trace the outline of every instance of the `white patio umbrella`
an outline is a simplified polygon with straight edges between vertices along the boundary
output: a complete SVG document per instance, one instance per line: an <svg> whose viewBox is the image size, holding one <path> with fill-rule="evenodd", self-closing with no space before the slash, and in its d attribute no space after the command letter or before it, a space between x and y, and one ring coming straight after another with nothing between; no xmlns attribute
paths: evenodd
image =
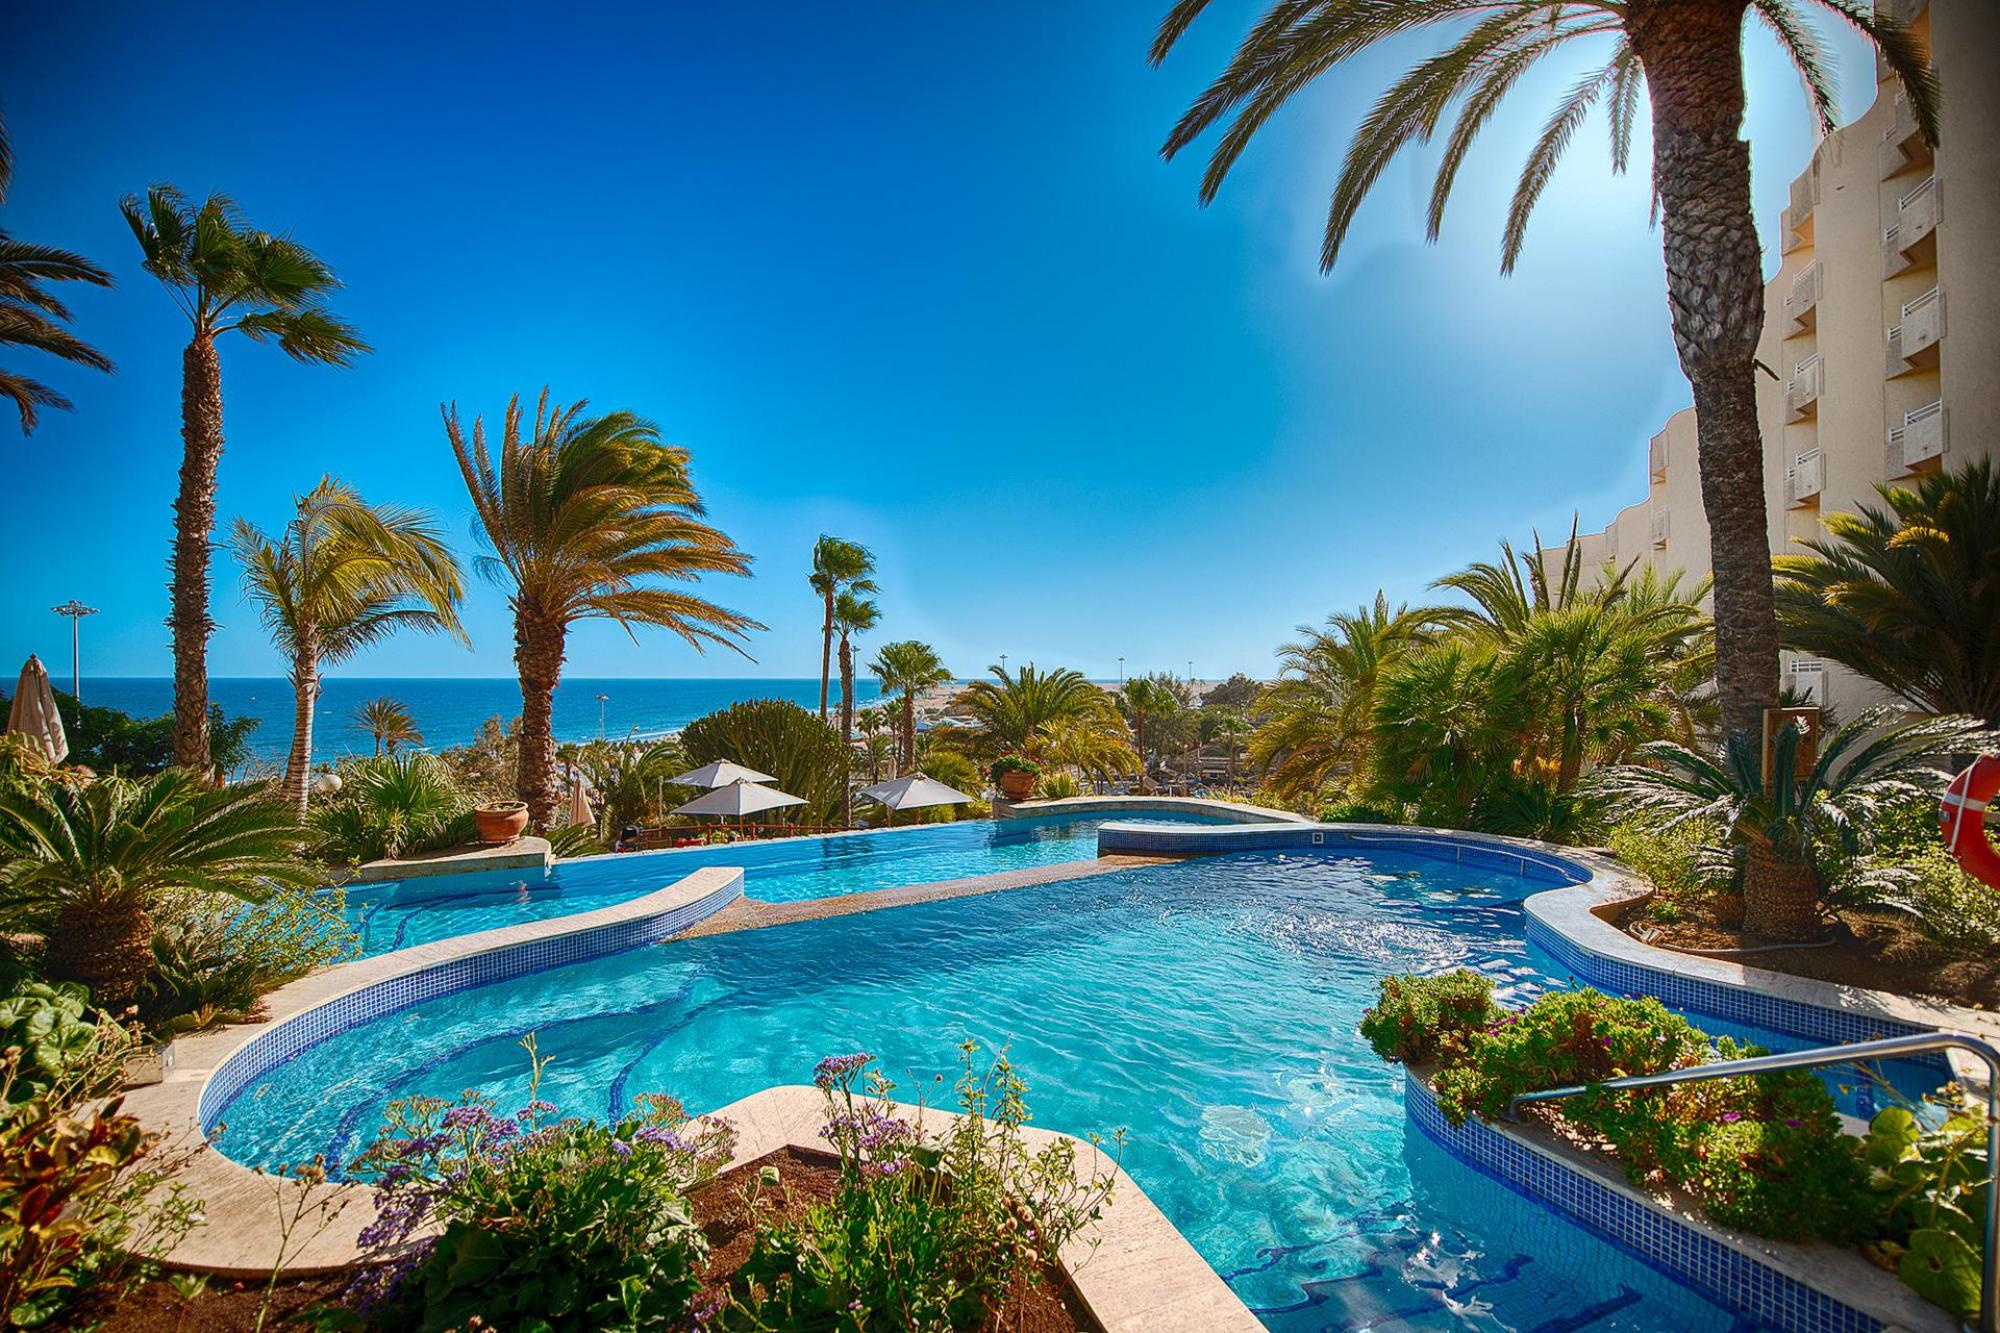
<svg viewBox="0 0 2000 1333"><path fill-rule="evenodd" d="M579 774L573 778L571 790L567 805L568 823L573 826L584 827L595 827L596 819L584 778Z"/></svg>
<svg viewBox="0 0 2000 1333"><path fill-rule="evenodd" d="M726 760L717 760L667 780L672 785L694 786L713 789L725 787L735 783L767 783L777 780L772 776Z"/></svg>
<svg viewBox="0 0 2000 1333"><path fill-rule="evenodd" d="M739 818L763 811L806 804L806 799L745 780L739 780L717 788L676 808L673 813L689 815L710 815Z"/></svg>
<svg viewBox="0 0 2000 1333"><path fill-rule="evenodd" d="M919 772L864 788L860 794L884 805L893 812L930 806L963 804L975 799Z"/></svg>
<svg viewBox="0 0 2000 1333"><path fill-rule="evenodd" d="M69 747L48 674L37 656L31 654L18 678L9 713L7 732L29 736L52 762L60 763L68 756Z"/></svg>

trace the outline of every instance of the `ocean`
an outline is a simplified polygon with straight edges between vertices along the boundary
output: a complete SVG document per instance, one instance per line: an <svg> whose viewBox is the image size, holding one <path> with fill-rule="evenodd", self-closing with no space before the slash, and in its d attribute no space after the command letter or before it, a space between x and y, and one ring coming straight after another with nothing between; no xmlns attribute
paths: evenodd
<svg viewBox="0 0 2000 1333"><path fill-rule="evenodd" d="M816 710L819 681L808 679L573 679L562 682L554 697L554 726L558 741L587 741L600 736L599 694L603 694L602 734L611 739L657 736L738 701L762 698L785 699ZM372 739L352 722L363 701L387 695L399 701L415 719L428 748L440 749L469 742L482 722L498 716L505 725L521 713L519 686L514 678L392 678L330 677L324 680L315 718L315 761L329 762L342 755L373 752ZM283 678L216 677L210 680L210 697L230 717L256 717L260 724L250 736L252 755L259 760L282 760L290 747L293 701L290 683ZM85 703L115 708L138 717L156 717L172 709L172 683L170 678L85 677L81 686ZM873 703L882 697L877 681L856 679L857 707ZM838 680L831 687L829 705L837 704Z"/></svg>

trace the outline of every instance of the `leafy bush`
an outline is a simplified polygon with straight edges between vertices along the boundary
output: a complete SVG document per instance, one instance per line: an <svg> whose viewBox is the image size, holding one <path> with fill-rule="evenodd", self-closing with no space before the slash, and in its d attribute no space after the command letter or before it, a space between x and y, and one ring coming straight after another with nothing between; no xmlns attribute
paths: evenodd
<svg viewBox="0 0 2000 1333"><path fill-rule="evenodd" d="M1021 1134L1029 1118L1024 1085L1003 1054L982 1072L975 1061L977 1046L967 1041L955 1090L961 1117L940 1134L927 1134L920 1115L907 1119L889 1099L893 1086L864 1053L822 1060L814 1076L828 1101L823 1135L840 1158L835 1196L791 1221L762 1217L723 1325L748 1331L778 1328L951 1330L989 1327L1008 1297L1039 1278L1040 1269L1096 1219L1111 1195L1110 1173L1079 1175L1073 1143L1067 1138L1030 1152Z"/></svg>
<svg viewBox="0 0 2000 1333"><path fill-rule="evenodd" d="M193 888L169 892L155 909L154 968L138 992L139 1019L155 1034L174 1034L250 1017L263 993L308 973L357 955L358 939L343 917L344 894L338 889L306 889L280 885L260 902L248 904Z"/></svg>
<svg viewBox="0 0 2000 1333"><path fill-rule="evenodd" d="M421 751L351 759L341 766L342 788L336 796L312 808L307 823L317 836L319 853L333 861L354 863L443 848L471 840L474 835L472 808L475 803L458 782L449 764Z"/></svg>
<svg viewBox="0 0 2000 1333"><path fill-rule="evenodd" d="M1322 804L1313 815L1318 821L1326 823L1354 823L1390 825L1403 823L1402 811L1385 803L1343 798Z"/></svg>
<svg viewBox="0 0 2000 1333"><path fill-rule="evenodd" d="M1435 976L1401 975L1382 979L1377 1004L1363 1014L1359 1030L1382 1059L1413 1064L1428 1063L1446 1049L1458 1050L1468 1034L1493 1022L1492 980L1467 968Z"/></svg>
<svg viewBox="0 0 2000 1333"><path fill-rule="evenodd" d="M1073 798L1085 794L1084 788L1073 773L1063 771L1050 774L1040 780L1037 794L1043 799L1051 800Z"/></svg>
<svg viewBox="0 0 2000 1333"><path fill-rule="evenodd" d="M550 1120L554 1109L536 1097L545 1061L526 1038L532 1064L528 1103L512 1116L498 1115L487 1100L469 1093L454 1104L432 1097L392 1102L387 1129L356 1165L356 1172L376 1183L379 1218L360 1237L364 1247L396 1258L376 1276L371 1307L375 1328L442 1333L480 1319L498 1328L535 1328L555 1333L666 1327L681 1319L697 1290L708 1247L685 1198L729 1159L734 1133L717 1122L693 1123L677 1100L659 1095L641 1096L638 1112L609 1127L577 1119ZM414 1239L432 1221L443 1225L435 1239Z"/></svg>
<svg viewBox="0 0 2000 1333"><path fill-rule="evenodd" d="M1788 1071L1630 1092L1588 1091L1549 1108L1565 1122L1608 1142L1636 1185L1657 1179L1687 1192L1718 1222L1774 1238L1855 1240L1868 1232L1877 1217L1857 1143L1843 1133L1829 1092L1811 1072ZM1379 1052L1433 1047L1442 1062L1431 1083L1441 1110L1452 1123L1500 1116L1517 1094L1662 1072L1761 1052L1723 1038L1715 1042L1655 999L1615 999L1587 989L1546 995L1521 1012L1500 1015L1481 1028L1463 1026L1470 1009L1439 1008L1436 1028L1405 1036L1402 1025L1421 1021L1422 1005L1405 999L1415 978L1392 978L1384 982L1384 1001L1365 1021Z"/></svg>
<svg viewBox="0 0 2000 1333"><path fill-rule="evenodd" d="M1983 1235L1983 1195L1991 1186L1992 1164L1986 1161L1986 1109L1954 1084L1933 1098L1938 1113L1921 1118L1910 1109L1894 1105L1876 1114L1864 1144L1864 1157L1876 1174L1876 1187L1887 1199L1878 1250L1895 1265L1902 1280L1927 1299L1968 1320L1980 1310Z"/></svg>
<svg viewBox="0 0 2000 1333"><path fill-rule="evenodd" d="M806 805L767 812L758 816L761 821L828 825L838 819L853 757L837 730L798 705L785 700L761 699L740 702L692 721L680 734L681 747L691 767L717 760L729 760L771 775L775 788L806 799Z"/></svg>
<svg viewBox="0 0 2000 1333"><path fill-rule="evenodd" d="M148 1202L182 1163L179 1159L141 1167L156 1143L115 1097L99 1102L116 1088L131 1037L115 1024L85 1022L85 999L78 987L31 987L0 1002L0 1041L7 1043L0 1057L0 1322L10 1327L64 1326L63 1314L80 1293L121 1284L141 1271L129 1257L133 1251L172 1243L195 1225L195 1209L175 1188Z"/></svg>

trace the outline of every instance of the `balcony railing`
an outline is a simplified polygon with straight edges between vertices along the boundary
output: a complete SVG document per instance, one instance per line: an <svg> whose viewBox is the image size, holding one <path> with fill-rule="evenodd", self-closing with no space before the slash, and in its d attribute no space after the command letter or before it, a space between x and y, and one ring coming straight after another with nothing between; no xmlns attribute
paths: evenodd
<svg viewBox="0 0 2000 1333"><path fill-rule="evenodd" d="M1937 363L1937 349L1944 334L1944 304L1940 290L1936 287L1900 306L1900 322L1890 327L1887 336L1886 374L1893 377L1918 369L1934 367Z"/></svg>
<svg viewBox="0 0 2000 1333"><path fill-rule="evenodd" d="M1933 160L1931 148L1923 138L1912 107L1906 95L1899 92L1894 98L1891 119L1882 132L1878 154L1879 175L1885 180L1913 166L1927 164Z"/></svg>
<svg viewBox="0 0 2000 1333"><path fill-rule="evenodd" d="M1792 323L1791 334L1803 333L1816 325L1816 308L1823 294L1823 270L1819 260L1814 260L1796 275L1784 300L1785 313Z"/></svg>
<svg viewBox="0 0 2000 1333"><path fill-rule="evenodd" d="M1904 413L1901 427L1893 428L1888 432L1889 460L1892 472L1899 474L1908 472L1923 462L1942 456L1948 447L1948 415L1941 399Z"/></svg>
<svg viewBox="0 0 2000 1333"><path fill-rule="evenodd" d="M1816 352L1798 362L1785 386L1787 410L1792 420L1800 420L1816 414L1816 404L1824 389L1823 363Z"/></svg>
<svg viewBox="0 0 2000 1333"><path fill-rule="evenodd" d="M1810 225L1813 211L1820 199L1819 167L1816 160L1805 172L1791 183L1788 202L1781 219L1784 253L1811 242Z"/></svg>
<svg viewBox="0 0 2000 1333"><path fill-rule="evenodd" d="M1941 220L1941 184L1933 174L1898 199L1895 245L1907 254L1931 235Z"/></svg>
<svg viewBox="0 0 2000 1333"><path fill-rule="evenodd" d="M1790 506L1800 506L1817 497L1823 491L1824 463L1822 450L1814 449L1798 454L1787 473L1787 501Z"/></svg>

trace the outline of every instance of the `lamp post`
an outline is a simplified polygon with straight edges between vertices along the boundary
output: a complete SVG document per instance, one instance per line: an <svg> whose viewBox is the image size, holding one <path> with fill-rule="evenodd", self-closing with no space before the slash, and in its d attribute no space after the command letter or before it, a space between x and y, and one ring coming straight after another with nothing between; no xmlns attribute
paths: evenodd
<svg viewBox="0 0 2000 1333"><path fill-rule="evenodd" d="M82 617L97 613L97 609L88 606L73 598L65 604L51 608L54 613L69 617L72 622L72 693L81 708L80 687L79 626Z"/></svg>
<svg viewBox="0 0 2000 1333"><path fill-rule="evenodd" d="M600 706L600 742L604 741L606 737L605 706L608 700L608 695L600 692L596 695L596 699Z"/></svg>
<svg viewBox="0 0 2000 1333"><path fill-rule="evenodd" d="M1000 653L999 658L1002 674L1005 675L1008 655L1004 653Z"/></svg>
<svg viewBox="0 0 2000 1333"><path fill-rule="evenodd" d="M1125 667L1125 656L1121 654L1118 658L1119 670L1119 681L1121 688L1124 686L1126 678Z"/></svg>

